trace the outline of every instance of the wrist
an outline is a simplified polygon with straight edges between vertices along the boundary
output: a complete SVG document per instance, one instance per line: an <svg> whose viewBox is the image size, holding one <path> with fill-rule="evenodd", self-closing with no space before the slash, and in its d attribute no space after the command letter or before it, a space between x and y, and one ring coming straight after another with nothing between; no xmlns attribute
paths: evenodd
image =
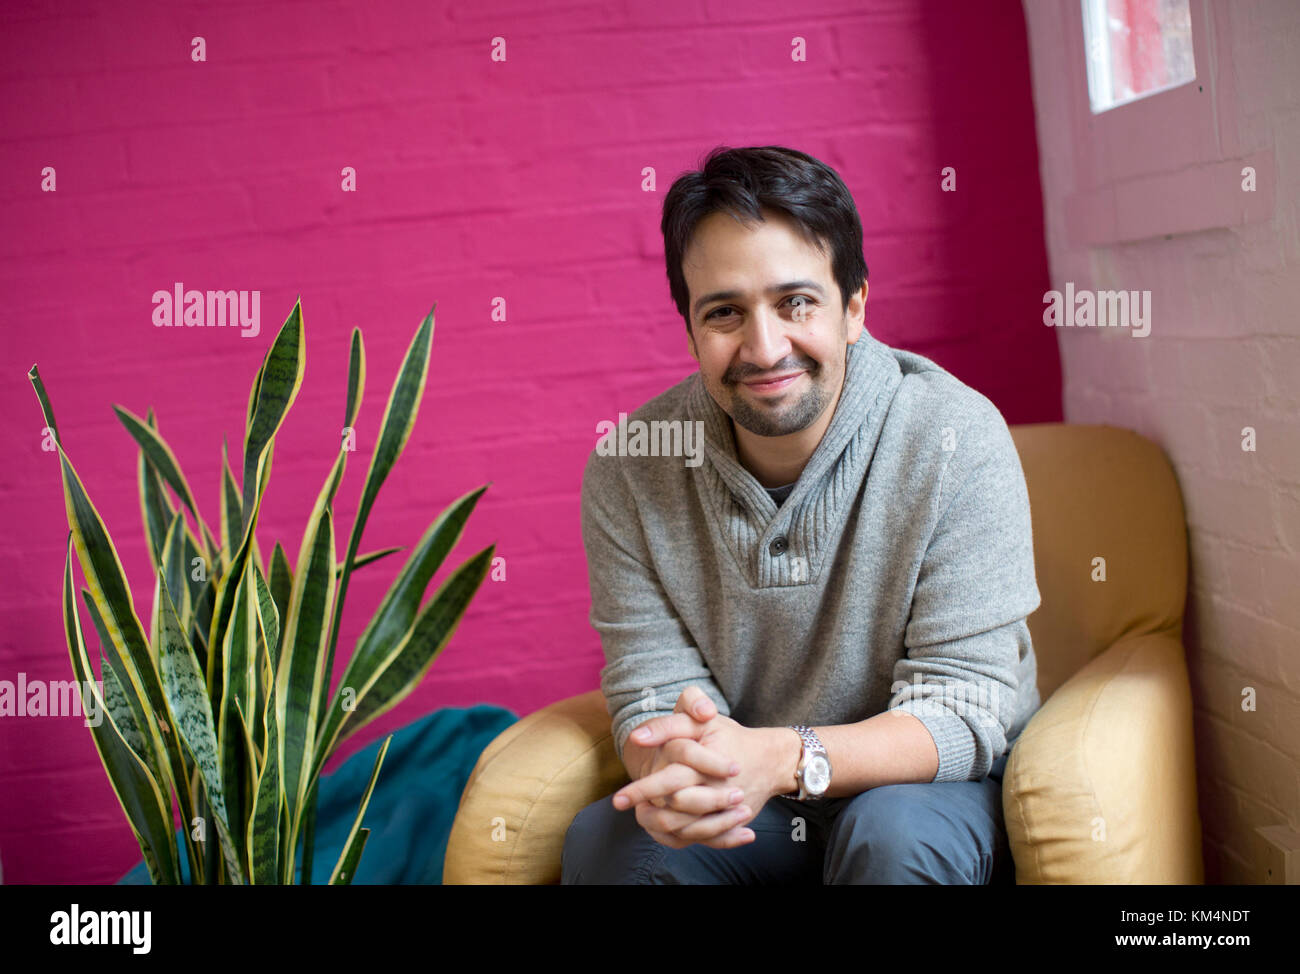
<svg viewBox="0 0 1300 974"><path fill-rule="evenodd" d="M769 786L770 796L788 795L799 791L799 784L796 774L802 754L803 743L799 733L791 728L766 728L769 735L768 766L773 774Z"/></svg>

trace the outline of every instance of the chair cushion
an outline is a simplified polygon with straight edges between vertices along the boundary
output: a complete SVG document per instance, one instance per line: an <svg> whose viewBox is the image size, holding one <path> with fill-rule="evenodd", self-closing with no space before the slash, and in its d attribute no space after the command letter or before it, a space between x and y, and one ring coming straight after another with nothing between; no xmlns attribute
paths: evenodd
<svg viewBox="0 0 1300 974"><path fill-rule="evenodd" d="M1158 445L1133 431L1103 425L1033 424L1010 427L1024 471L1031 507L1035 571L1043 603L1027 618L1037 659L1039 696L1045 701L1072 674L1127 635L1170 630L1180 639L1187 588L1187 531L1181 494L1169 461ZM1104 558L1105 580L1097 573Z"/></svg>
<svg viewBox="0 0 1300 974"><path fill-rule="evenodd" d="M525 717L502 733L480 756L463 794L448 843L443 883L507 883L558 884L564 836L575 815L587 805L617 790L630 780L613 744L610 718L602 692L597 690L562 700Z"/></svg>

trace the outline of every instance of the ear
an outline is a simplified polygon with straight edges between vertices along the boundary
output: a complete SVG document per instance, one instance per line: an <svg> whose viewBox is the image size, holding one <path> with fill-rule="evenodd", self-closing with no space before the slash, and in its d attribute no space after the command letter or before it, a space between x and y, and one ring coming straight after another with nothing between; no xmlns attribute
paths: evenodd
<svg viewBox="0 0 1300 974"><path fill-rule="evenodd" d="M845 339L847 344L855 344L864 331L865 311L865 306L868 290L868 283L864 281L860 291L851 297L845 312Z"/></svg>
<svg viewBox="0 0 1300 974"><path fill-rule="evenodd" d="M688 326L688 344L690 353L699 365L699 357L693 333Z"/></svg>

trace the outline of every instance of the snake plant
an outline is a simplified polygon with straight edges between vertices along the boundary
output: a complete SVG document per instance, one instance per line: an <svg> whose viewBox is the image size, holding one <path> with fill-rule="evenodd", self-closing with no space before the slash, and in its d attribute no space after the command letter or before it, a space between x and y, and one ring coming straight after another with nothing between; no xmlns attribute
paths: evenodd
<svg viewBox="0 0 1300 974"><path fill-rule="evenodd" d="M105 717L91 729L94 742L155 884L180 884L182 850L194 884L310 884L316 789L323 765L342 742L407 697L451 638L490 566L495 546L488 546L456 567L421 609L428 583L458 539L486 484L458 498L432 521L354 646L336 692L330 694L340 619L352 571L402 549L358 554L362 533L378 493L409 438L426 384L436 305L416 330L389 395L345 554L338 561L334 501L351 451L366 375L362 332L353 329L341 446L307 521L295 564L277 541L267 564L254 533L269 478L276 436L303 383L305 352L300 300L272 342L252 383L247 405L241 481L236 483L224 446L218 532L206 525L175 455L160 434L152 409L144 419L119 406L114 410L139 449L138 480L143 526L153 570L152 607L147 624L140 618L117 551L67 454L36 365L28 372L59 459L70 536L63 577L62 614L74 675ZM369 834L362 821L392 735L380 747L365 794L329 882L350 883ZM84 578L81 599L101 643L101 681L95 682L74 588L72 558L74 549ZM173 830L176 815L183 824L179 845Z"/></svg>

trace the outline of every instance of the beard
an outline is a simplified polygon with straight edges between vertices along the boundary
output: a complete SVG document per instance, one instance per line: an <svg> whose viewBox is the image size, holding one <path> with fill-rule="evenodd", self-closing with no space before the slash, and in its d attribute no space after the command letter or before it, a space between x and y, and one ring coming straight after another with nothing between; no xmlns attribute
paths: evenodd
<svg viewBox="0 0 1300 974"><path fill-rule="evenodd" d="M771 437L787 435L807 428L822 414L832 397L833 390L829 388L825 369L821 363L806 361L783 361L773 368L766 370L749 369L738 372L728 371L722 380L727 403L725 410L736 424L756 435ZM741 380L765 373L778 373L795 369L805 369L809 387L798 398L788 401L789 394L779 401L756 405L747 399L740 387Z"/></svg>

